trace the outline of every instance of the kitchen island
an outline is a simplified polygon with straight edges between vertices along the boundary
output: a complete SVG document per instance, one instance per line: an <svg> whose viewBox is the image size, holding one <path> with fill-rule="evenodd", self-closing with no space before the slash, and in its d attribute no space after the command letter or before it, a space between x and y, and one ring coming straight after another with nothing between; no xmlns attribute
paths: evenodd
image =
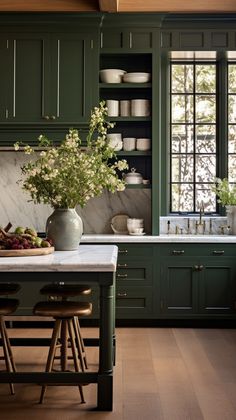
<svg viewBox="0 0 236 420"><path fill-rule="evenodd" d="M100 290L99 299L99 339L92 339L90 345L99 345L99 368L97 372L74 373L70 372L18 372L14 373L0 372L0 383L34 383L41 384L45 383L52 384L78 384L97 383L97 406L98 410L102 410L111 411L113 403L113 365L115 358L115 302L114 298L115 292L115 276L118 248L114 245L81 245L76 251L57 251L52 254L43 256L23 257L4 257L0 258L0 282L6 281L5 273L17 273L15 280L20 284L24 278L24 274L27 273L28 282L34 283L35 289L37 286L38 276L34 273L38 272L42 273L43 278L49 282L88 283L93 283L98 285ZM49 340L45 339L11 339L12 345L49 345Z"/></svg>

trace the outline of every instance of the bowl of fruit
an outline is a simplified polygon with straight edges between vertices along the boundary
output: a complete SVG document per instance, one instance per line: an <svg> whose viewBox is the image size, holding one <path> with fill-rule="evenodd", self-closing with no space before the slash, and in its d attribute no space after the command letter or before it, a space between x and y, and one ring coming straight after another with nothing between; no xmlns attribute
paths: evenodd
<svg viewBox="0 0 236 420"><path fill-rule="evenodd" d="M19 256L42 255L46 255L54 252L54 248L50 239L44 238L39 237L35 229L31 227L25 227L18 226L12 231L9 230L13 227L10 222L4 229L0 227L0 256Z"/></svg>

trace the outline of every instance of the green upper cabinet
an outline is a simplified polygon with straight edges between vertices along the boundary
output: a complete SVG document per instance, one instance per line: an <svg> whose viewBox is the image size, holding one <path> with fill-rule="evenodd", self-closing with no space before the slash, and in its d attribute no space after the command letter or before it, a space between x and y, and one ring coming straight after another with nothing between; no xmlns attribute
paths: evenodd
<svg viewBox="0 0 236 420"><path fill-rule="evenodd" d="M68 124L86 123L89 119L91 107L97 103L96 87L98 83L98 62L93 39L89 34L71 33L29 33L1 34L0 46L1 60L2 64L0 69L1 91L5 93L0 98L0 123L44 124L51 125L59 123Z"/></svg>

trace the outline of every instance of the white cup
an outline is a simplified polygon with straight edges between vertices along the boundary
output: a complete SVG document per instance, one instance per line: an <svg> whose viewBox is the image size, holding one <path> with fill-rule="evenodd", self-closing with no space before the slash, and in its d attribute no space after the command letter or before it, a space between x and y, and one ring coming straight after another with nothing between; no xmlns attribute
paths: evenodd
<svg viewBox="0 0 236 420"><path fill-rule="evenodd" d="M126 117L130 116L131 112L131 101L129 100L121 100L120 103L120 116L122 116Z"/></svg>
<svg viewBox="0 0 236 420"><path fill-rule="evenodd" d="M136 138L123 138L123 149L126 151L131 151L135 150L136 144Z"/></svg>
<svg viewBox="0 0 236 420"><path fill-rule="evenodd" d="M114 117L119 116L119 102L120 101L111 99L107 100L106 99L106 104L107 108L108 116L112 116Z"/></svg>
<svg viewBox="0 0 236 420"><path fill-rule="evenodd" d="M144 226L144 222L143 219L129 218L127 220L127 227L129 232L134 232L134 229L141 228L145 227Z"/></svg>
<svg viewBox="0 0 236 420"><path fill-rule="evenodd" d="M133 233L140 234L142 234L144 230L144 228L134 228L133 231Z"/></svg>
<svg viewBox="0 0 236 420"><path fill-rule="evenodd" d="M142 151L146 151L150 150L151 146L151 139L149 138L137 138L136 147L137 150Z"/></svg>
<svg viewBox="0 0 236 420"><path fill-rule="evenodd" d="M132 100L131 101L131 116L144 117L150 116L150 101L146 99L134 99Z"/></svg>

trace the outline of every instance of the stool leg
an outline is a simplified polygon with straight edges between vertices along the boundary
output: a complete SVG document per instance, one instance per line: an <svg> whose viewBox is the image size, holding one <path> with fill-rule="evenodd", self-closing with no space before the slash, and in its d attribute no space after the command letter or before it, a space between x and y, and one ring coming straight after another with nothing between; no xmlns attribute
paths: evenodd
<svg viewBox="0 0 236 420"><path fill-rule="evenodd" d="M77 316L77 324L79 335L80 340L82 349L83 357L86 369L88 369L88 367L86 355L84 344L84 342L82 336L80 325L79 319Z"/></svg>
<svg viewBox="0 0 236 420"><path fill-rule="evenodd" d="M75 342L77 347L78 353L78 358L79 356L82 371L84 372L87 367L87 363L85 363L86 361L85 354L83 350L81 338L82 338L81 335L80 331L78 327L78 323L79 321L77 317L74 317L72 321L75 333Z"/></svg>
<svg viewBox="0 0 236 420"><path fill-rule="evenodd" d="M68 328L67 319L62 319L61 322L61 367L62 371L66 371L67 369L67 358L68 340Z"/></svg>
<svg viewBox="0 0 236 420"><path fill-rule="evenodd" d="M50 372L52 369L53 364L56 350L56 346L60 331L61 324L61 320L60 319L56 319L53 331L47 360L45 372ZM46 385L43 385L41 391L40 399L39 403L42 404L46 390Z"/></svg>
<svg viewBox="0 0 236 420"><path fill-rule="evenodd" d="M73 319L69 319L68 321L69 337L70 335L71 346L74 363L75 371L78 372L80 371L76 351L75 337L73 329ZM81 403L85 403L83 392L83 389L81 385L78 385L81 398Z"/></svg>
<svg viewBox="0 0 236 420"><path fill-rule="evenodd" d="M3 349L4 357L7 371L10 372L14 371L13 370L13 369L9 352L8 344L7 339L7 333L4 320L3 317L0 317L0 331L2 339ZM14 385L11 383L9 384L11 393L13 395L15 394L14 389ZM14 367L15 369L15 364Z"/></svg>

